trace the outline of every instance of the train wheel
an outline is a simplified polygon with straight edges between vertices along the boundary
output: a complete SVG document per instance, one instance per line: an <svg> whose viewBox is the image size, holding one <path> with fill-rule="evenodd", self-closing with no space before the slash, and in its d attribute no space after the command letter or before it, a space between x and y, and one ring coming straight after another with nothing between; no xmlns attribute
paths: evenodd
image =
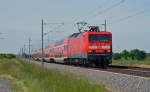
<svg viewBox="0 0 150 92"><path fill-rule="evenodd" d="M82 64L85 68L86 66L86 60L83 60L83 64Z"/></svg>
<svg viewBox="0 0 150 92"><path fill-rule="evenodd" d="M107 61L105 60L104 59L101 63L101 67L104 69L107 69L108 65Z"/></svg>
<svg viewBox="0 0 150 92"><path fill-rule="evenodd" d="M64 61L64 64L68 65L68 63L67 59L62 60Z"/></svg>
<svg viewBox="0 0 150 92"><path fill-rule="evenodd" d="M94 67L94 68L98 66L94 63L89 64L92 66L90 67Z"/></svg>
<svg viewBox="0 0 150 92"><path fill-rule="evenodd" d="M72 60L70 59L68 59L68 65L71 65L72 64Z"/></svg>
<svg viewBox="0 0 150 92"><path fill-rule="evenodd" d="M107 65L103 64L102 67L103 69L107 69Z"/></svg>
<svg viewBox="0 0 150 92"><path fill-rule="evenodd" d="M85 67L90 67L90 64L88 60L84 60L86 61L84 63Z"/></svg>
<svg viewBox="0 0 150 92"><path fill-rule="evenodd" d="M49 61L51 62L49 63L55 63L55 61L52 57Z"/></svg>

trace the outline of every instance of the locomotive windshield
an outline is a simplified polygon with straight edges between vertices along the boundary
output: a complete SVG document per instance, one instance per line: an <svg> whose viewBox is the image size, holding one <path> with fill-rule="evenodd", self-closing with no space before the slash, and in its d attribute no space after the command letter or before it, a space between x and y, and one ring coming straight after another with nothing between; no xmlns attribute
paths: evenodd
<svg viewBox="0 0 150 92"><path fill-rule="evenodd" d="M102 35L96 34L93 34L89 35L89 42L101 42L110 41L110 35Z"/></svg>

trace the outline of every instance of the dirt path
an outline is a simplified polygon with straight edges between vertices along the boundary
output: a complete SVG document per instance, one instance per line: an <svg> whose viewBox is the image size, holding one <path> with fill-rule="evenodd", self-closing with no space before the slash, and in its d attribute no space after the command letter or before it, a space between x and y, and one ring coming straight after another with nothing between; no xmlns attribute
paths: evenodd
<svg viewBox="0 0 150 92"><path fill-rule="evenodd" d="M0 79L0 92L10 92L9 83L9 81Z"/></svg>

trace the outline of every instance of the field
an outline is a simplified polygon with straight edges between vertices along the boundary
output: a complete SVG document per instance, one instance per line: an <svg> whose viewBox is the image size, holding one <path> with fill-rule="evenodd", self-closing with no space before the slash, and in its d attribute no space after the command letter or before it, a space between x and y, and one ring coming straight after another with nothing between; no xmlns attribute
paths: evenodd
<svg viewBox="0 0 150 92"><path fill-rule="evenodd" d="M127 60L123 59L117 60L113 60L113 65L121 65L132 66L145 67L150 68L150 57L149 57L145 59L140 61L138 60L133 60L129 59Z"/></svg>
<svg viewBox="0 0 150 92"><path fill-rule="evenodd" d="M7 59L3 58L5 59L0 59L0 79L3 79L10 80L12 87L11 85L12 92L110 92L102 85L98 85L90 84L87 79L81 78L76 78L74 75L70 74L62 74L55 70L49 70L39 66L31 64L32 63L25 62L21 60L15 59Z"/></svg>

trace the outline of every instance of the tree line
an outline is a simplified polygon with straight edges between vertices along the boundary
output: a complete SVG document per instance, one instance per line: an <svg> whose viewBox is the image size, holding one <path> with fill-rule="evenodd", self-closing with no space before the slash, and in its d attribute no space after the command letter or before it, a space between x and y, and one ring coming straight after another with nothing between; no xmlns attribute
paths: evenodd
<svg viewBox="0 0 150 92"><path fill-rule="evenodd" d="M128 60L128 59L135 60L144 60L145 58L149 56L150 58L150 53L145 53L147 52L142 50L136 49L134 49L129 51L127 50L123 50L122 52L118 53L113 53L113 59L116 60L123 59L121 58Z"/></svg>
<svg viewBox="0 0 150 92"><path fill-rule="evenodd" d="M16 55L14 54L10 54L0 53L0 59L7 58L7 59L11 59L16 58Z"/></svg>

